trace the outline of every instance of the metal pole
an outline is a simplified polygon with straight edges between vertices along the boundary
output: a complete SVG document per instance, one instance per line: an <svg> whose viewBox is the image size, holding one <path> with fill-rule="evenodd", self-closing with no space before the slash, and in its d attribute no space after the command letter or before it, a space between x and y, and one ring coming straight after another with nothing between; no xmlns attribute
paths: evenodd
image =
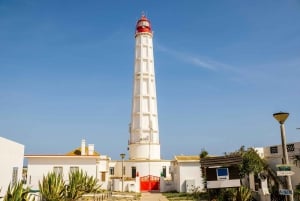
<svg viewBox="0 0 300 201"><path fill-rule="evenodd" d="M283 123L280 124L281 134L282 145L283 155L283 164L289 164L289 160L287 150L286 144L286 140L285 127ZM294 200L293 198L293 191L292 187L291 176L286 176L287 189L291 191L292 193L291 195L288 195L288 201L292 201Z"/></svg>
<svg viewBox="0 0 300 201"><path fill-rule="evenodd" d="M124 159L122 156L122 193L124 191L124 187L123 189L124 183L124 167L123 162L124 164Z"/></svg>
<svg viewBox="0 0 300 201"><path fill-rule="evenodd" d="M122 168L121 173L122 171L122 193L124 190L124 163L125 153L121 153L120 155L122 159Z"/></svg>

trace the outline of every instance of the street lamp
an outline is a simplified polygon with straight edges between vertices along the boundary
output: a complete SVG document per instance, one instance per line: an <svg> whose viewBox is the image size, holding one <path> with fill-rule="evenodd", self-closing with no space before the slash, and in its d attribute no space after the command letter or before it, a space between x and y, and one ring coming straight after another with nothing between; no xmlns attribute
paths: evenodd
<svg viewBox="0 0 300 201"><path fill-rule="evenodd" d="M278 113L274 113L273 116L280 124L281 136L282 145L283 157L283 164L289 164L289 160L287 151L286 142L285 128L284 123L287 118L288 118L289 114L290 113L280 112ZM292 187L291 176L286 176L287 189L290 190L291 194L287 196L289 201L293 201L293 191Z"/></svg>
<svg viewBox="0 0 300 201"><path fill-rule="evenodd" d="M124 191L124 187L123 189L124 183L124 163L125 153L121 153L120 156L122 159L122 192Z"/></svg>

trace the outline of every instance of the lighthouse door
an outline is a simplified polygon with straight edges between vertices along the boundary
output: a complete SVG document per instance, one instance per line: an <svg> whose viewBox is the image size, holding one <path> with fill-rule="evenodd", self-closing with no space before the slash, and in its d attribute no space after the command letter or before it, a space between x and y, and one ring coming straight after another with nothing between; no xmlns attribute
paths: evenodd
<svg viewBox="0 0 300 201"><path fill-rule="evenodd" d="M160 178L155 176L149 175L147 176L141 177L140 180L140 185L141 191L152 191L156 190L154 191L160 190L159 187L160 182Z"/></svg>

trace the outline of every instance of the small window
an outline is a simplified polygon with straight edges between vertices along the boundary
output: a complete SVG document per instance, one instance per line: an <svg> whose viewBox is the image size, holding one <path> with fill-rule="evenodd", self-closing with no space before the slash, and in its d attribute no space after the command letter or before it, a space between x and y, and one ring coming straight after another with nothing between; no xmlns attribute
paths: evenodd
<svg viewBox="0 0 300 201"><path fill-rule="evenodd" d="M166 166L163 166L162 168L162 172L161 176L164 177L166 177Z"/></svg>
<svg viewBox="0 0 300 201"><path fill-rule="evenodd" d="M58 166L60 167L56 166L53 168L53 172L57 174L62 175L63 173L63 167Z"/></svg>
<svg viewBox="0 0 300 201"><path fill-rule="evenodd" d="M12 179L12 183L13 185L17 183L18 177L18 167L13 167Z"/></svg>
<svg viewBox="0 0 300 201"><path fill-rule="evenodd" d="M132 178L136 178L136 167L132 167Z"/></svg>
<svg viewBox="0 0 300 201"><path fill-rule="evenodd" d="M270 147L270 153L273 154L279 153L278 152L278 147L277 146L274 146Z"/></svg>
<svg viewBox="0 0 300 201"><path fill-rule="evenodd" d="M74 172L79 171L79 167L77 166L71 166L70 168L70 172Z"/></svg>
<svg viewBox="0 0 300 201"><path fill-rule="evenodd" d="M106 179L106 172L101 172L101 180L103 183Z"/></svg>
<svg viewBox="0 0 300 201"><path fill-rule="evenodd" d="M110 170L110 175L114 175L114 167L110 167L109 172Z"/></svg>
<svg viewBox="0 0 300 201"><path fill-rule="evenodd" d="M289 152L293 152L295 150L294 145L295 144L287 144L287 151Z"/></svg>

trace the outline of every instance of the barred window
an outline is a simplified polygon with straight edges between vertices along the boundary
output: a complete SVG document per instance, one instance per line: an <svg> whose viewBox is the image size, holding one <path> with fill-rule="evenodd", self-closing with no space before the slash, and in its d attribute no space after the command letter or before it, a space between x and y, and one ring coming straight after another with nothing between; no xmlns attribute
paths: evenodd
<svg viewBox="0 0 300 201"><path fill-rule="evenodd" d="M114 167L110 167L109 170L110 175L114 175Z"/></svg>
<svg viewBox="0 0 300 201"><path fill-rule="evenodd" d="M273 146L271 147L270 148L270 153L273 154L278 153L278 147L277 146Z"/></svg>
<svg viewBox="0 0 300 201"><path fill-rule="evenodd" d="M18 167L13 167L12 179L12 183L13 185L17 183L18 177Z"/></svg>
<svg viewBox="0 0 300 201"><path fill-rule="evenodd" d="M289 152L293 152L295 150L294 145L295 144L287 144L287 151Z"/></svg>
<svg viewBox="0 0 300 201"><path fill-rule="evenodd" d="M70 168L70 172L74 172L79 171L79 167L77 166L71 166Z"/></svg>
<svg viewBox="0 0 300 201"><path fill-rule="evenodd" d="M59 166L55 166L53 169L53 171L54 173L62 175L63 173L63 167Z"/></svg>

